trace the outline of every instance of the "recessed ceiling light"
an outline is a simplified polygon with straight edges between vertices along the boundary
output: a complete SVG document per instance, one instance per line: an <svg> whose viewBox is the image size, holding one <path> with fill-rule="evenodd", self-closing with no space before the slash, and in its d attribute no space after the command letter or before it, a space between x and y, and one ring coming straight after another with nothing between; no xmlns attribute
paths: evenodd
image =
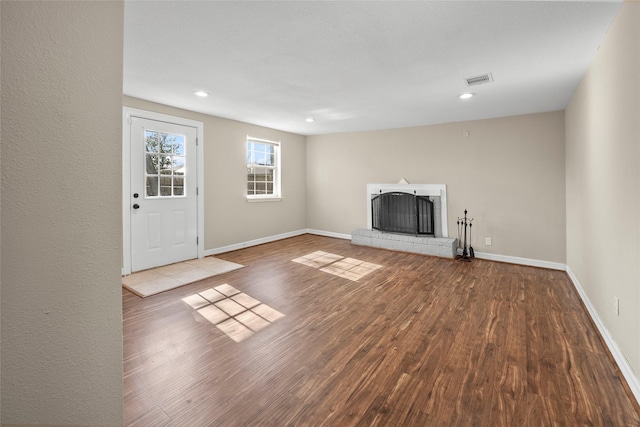
<svg viewBox="0 0 640 427"><path fill-rule="evenodd" d="M309 122L310 123L315 121L315 119L310 117L308 118L306 118L306 122Z"/></svg>
<svg viewBox="0 0 640 427"><path fill-rule="evenodd" d="M466 93L459 95L459 98L462 99L468 99L474 96L476 94L472 93Z"/></svg>
<svg viewBox="0 0 640 427"><path fill-rule="evenodd" d="M202 91L195 91L194 94L199 97L208 97L210 94L208 92Z"/></svg>

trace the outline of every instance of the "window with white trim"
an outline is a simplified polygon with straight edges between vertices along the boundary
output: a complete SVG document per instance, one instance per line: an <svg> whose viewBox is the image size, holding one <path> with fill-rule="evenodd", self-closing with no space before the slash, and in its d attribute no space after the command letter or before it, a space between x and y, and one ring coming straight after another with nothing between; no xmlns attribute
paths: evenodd
<svg viewBox="0 0 640 427"><path fill-rule="evenodd" d="M248 137L247 138L246 150L247 154L247 197L250 199L278 199L281 197L280 192L280 142L277 142Z"/></svg>

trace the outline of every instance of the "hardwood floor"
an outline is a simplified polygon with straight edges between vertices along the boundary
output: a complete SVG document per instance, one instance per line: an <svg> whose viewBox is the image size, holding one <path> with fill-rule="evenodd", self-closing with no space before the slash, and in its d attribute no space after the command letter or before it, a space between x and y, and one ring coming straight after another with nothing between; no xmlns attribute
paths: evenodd
<svg viewBox="0 0 640 427"><path fill-rule="evenodd" d="M219 255L223 259L248 267L144 299L123 290L124 329L125 423L132 426L348 426L352 425L415 426L640 426L639 410L564 272L478 260L469 263L350 245L350 241L310 235L302 236ZM181 299L226 283L286 315L241 342L235 342ZM382 266L349 279L332 269L291 261L318 251Z"/></svg>

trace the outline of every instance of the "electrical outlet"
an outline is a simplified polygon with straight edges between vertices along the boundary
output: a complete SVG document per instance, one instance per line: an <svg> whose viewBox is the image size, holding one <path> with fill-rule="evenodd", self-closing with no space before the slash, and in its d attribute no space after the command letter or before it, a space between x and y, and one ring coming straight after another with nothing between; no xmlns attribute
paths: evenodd
<svg viewBox="0 0 640 427"><path fill-rule="evenodd" d="M485 245L487 246L491 246L492 244L492 238L490 237L486 237L485 240Z"/></svg>
<svg viewBox="0 0 640 427"><path fill-rule="evenodd" d="M614 305L616 316L619 316L620 314L620 307L619 298L616 296L614 296Z"/></svg>

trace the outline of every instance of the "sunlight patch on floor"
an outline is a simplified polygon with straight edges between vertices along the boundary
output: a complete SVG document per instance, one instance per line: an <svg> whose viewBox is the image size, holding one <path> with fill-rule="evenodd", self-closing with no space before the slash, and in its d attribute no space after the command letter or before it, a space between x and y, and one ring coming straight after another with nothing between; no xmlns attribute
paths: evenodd
<svg viewBox="0 0 640 427"><path fill-rule="evenodd" d="M321 271L341 277L349 280L356 281L368 274L382 267L381 265L375 264L352 258L346 258L336 254L329 253L322 251L317 251L292 260L294 262L309 266L310 267L319 269Z"/></svg>
<svg viewBox="0 0 640 427"><path fill-rule="evenodd" d="M203 317L236 342L240 342L279 319L286 316L285 315L265 304L227 284L224 284L184 298L181 300L189 305Z"/></svg>

